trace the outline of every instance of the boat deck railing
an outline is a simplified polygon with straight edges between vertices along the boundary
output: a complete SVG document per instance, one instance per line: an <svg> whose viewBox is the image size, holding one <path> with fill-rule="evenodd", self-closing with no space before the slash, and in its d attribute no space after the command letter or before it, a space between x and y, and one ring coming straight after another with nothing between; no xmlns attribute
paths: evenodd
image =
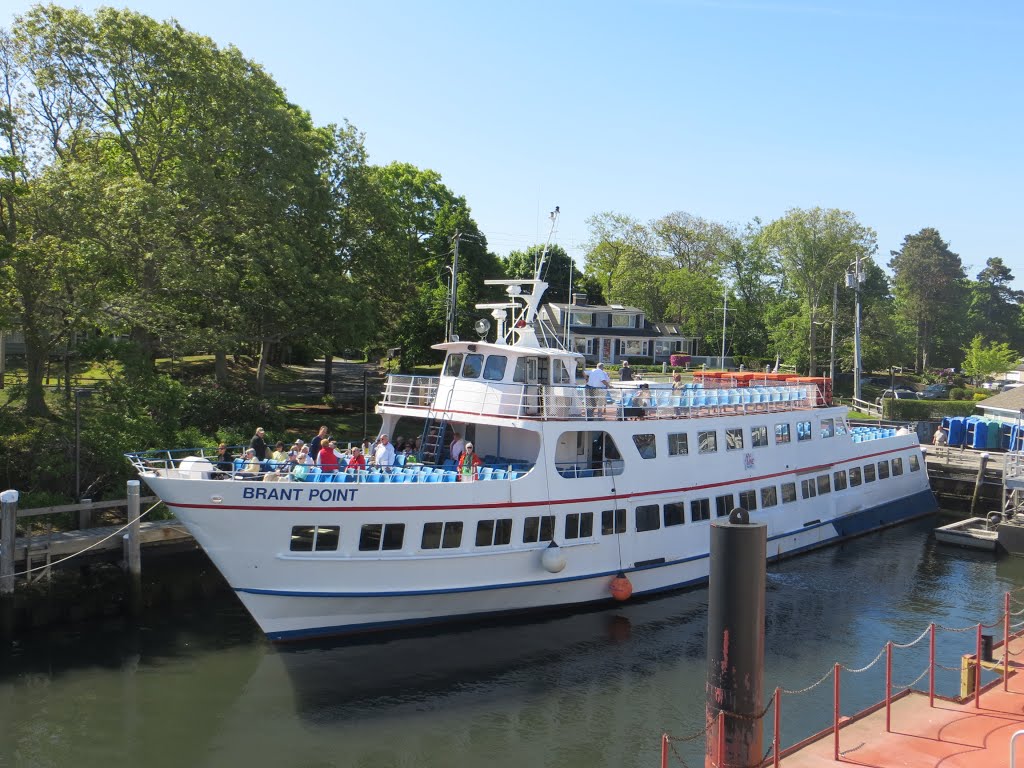
<svg viewBox="0 0 1024 768"><path fill-rule="evenodd" d="M262 461L258 472L248 470L243 459L235 459L228 463L218 462L214 450L196 448L126 453L126 457L142 477L172 477L180 479L208 479L294 483L423 483L456 482L457 478L454 462L449 460L442 465L415 463L385 467L373 465L356 468L325 469L319 466L305 466L297 470L293 464L268 460ZM533 467L532 462L496 459L477 468L473 479L479 481L514 481L528 473Z"/></svg>
<svg viewBox="0 0 1024 768"><path fill-rule="evenodd" d="M680 391L654 384L648 388L615 386L607 390L565 385L514 384L456 379L450 383L450 388L440 389L438 377L391 375L387 380L379 410L391 407L428 411L437 414L496 416L544 420L614 420L676 418L796 410L825 404L824 395L816 385L805 383L768 386L709 388L694 385Z"/></svg>

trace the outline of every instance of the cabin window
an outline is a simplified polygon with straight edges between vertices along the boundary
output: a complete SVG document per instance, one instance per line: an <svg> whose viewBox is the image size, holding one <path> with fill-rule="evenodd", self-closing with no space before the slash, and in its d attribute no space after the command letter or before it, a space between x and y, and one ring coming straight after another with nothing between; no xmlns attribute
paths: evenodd
<svg viewBox="0 0 1024 768"><path fill-rule="evenodd" d="M726 444L727 451L736 450L743 450L743 432L741 428L730 428L725 430Z"/></svg>
<svg viewBox="0 0 1024 768"><path fill-rule="evenodd" d="M715 501L716 513L717 517L727 517L735 507L733 493L716 496Z"/></svg>
<svg viewBox="0 0 1024 768"><path fill-rule="evenodd" d="M768 435L766 426L756 426L751 428L751 443L752 447L764 447L768 445Z"/></svg>
<svg viewBox="0 0 1024 768"><path fill-rule="evenodd" d="M377 551L400 550L403 545L405 524L364 524L360 530L359 551Z"/></svg>
<svg viewBox="0 0 1024 768"><path fill-rule="evenodd" d="M562 476L568 478L582 478L621 475L624 470L624 461L613 439L607 432L599 431L561 432L558 443L560 447L556 456L555 469Z"/></svg>
<svg viewBox="0 0 1024 768"><path fill-rule="evenodd" d="M626 529L626 509L602 510L602 534L605 535L624 533Z"/></svg>
<svg viewBox="0 0 1024 768"><path fill-rule="evenodd" d="M642 532L652 530L660 529L660 508L658 504L637 506L635 511L636 525L637 532Z"/></svg>
<svg viewBox="0 0 1024 768"><path fill-rule="evenodd" d="M568 369L564 361L560 359L554 359L552 367L552 384L572 384Z"/></svg>
<svg viewBox="0 0 1024 768"><path fill-rule="evenodd" d="M668 436L668 451L670 456L688 455L688 437L686 433L670 433Z"/></svg>
<svg viewBox="0 0 1024 768"><path fill-rule="evenodd" d="M861 470L860 467L851 467L848 472L849 478L849 485L852 487L859 486L862 482Z"/></svg>
<svg viewBox="0 0 1024 768"><path fill-rule="evenodd" d="M685 522L685 502L671 502L663 505L664 525L667 527L684 524Z"/></svg>
<svg viewBox="0 0 1024 768"><path fill-rule="evenodd" d="M879 479L887 479L889 476L889 465L888 461L878 461L878 470L877 474Z"/></svg>
<svg viewBox="0 0 1024 768"><path fill-rule="evenodd" d="M465 358L462 370L462 377L469 379L480 378L484 360L483 354L468 354Z"/></svg>
<svg viewBox="0 0 1024 768"><path fill-rule="evenodd" d="M812 498L816 496L816 484L813 478L801 480L801 494L804 499Z"/></svg>
<svg viewBox="0 0 1024 768"><path fill-rule="evenodd" d="M894 476L903 475L903 465L902 458L895 458L891 460L892 475Z"/></svg>
<svg viewBox="0 0 1024 768"><path fill-rule="evenodd" d="M692 522L704 521L710 519L710 499L705 498L690 501L691 519Z"/></svg>
<svg viewBox="0 0 1024 768"><path fill-rule="evenodd" d="M833 437L835 433L834 420L830 418L828 419L822 419L820 423L820 433L822 438L829 438Z"/></svg>
<svg viewBox="0 0 1024 768"><path fill-rule="evenodd" d="M421 549L458 548L461 544L463 525L461 521L455 522L431 522L424 524L421 542Z"/></svg>
<svg viewBox="0 0 1024 768"><path fill-rule="evenodd" d="M761 489L761 506L764 508L775 506L778 504L778 498L776 486L766 486Z"/></svg>
<svg viewBox="0 0 1024 768"><path fill-rule="evenodd" d="M757 495L756 491L751 489L739 492L739 506L749 512L757 509Z"/></svg>
<svg viewBox="0 0 1024 768"><path fill-rule="evenodd" d="M797 423L797 437L798 441L807 441L811 439L811 421L802 421Z"/></svg>
<svg viewBox="0 0 1024 768"><path fill-rule="evenodd" d="M571 513L566 516L565 527L565 539L589 538L593 536L593 512L587 512L585 513Z"/></svg>
<svg viewBox="0 0 1024 768"><path fill-rule="evenodd" d="M845 419L840 417L835 420L835 435L847 435L847 427Z"/></svg>
<svg viewBox="0 0 1024 768"><path fill-rule="evenodd" d="M817 477L817 489L820 496L831 492L831 479L829 474L825 474Z"/></svg>
<svg viewBox="0 0 1024 768"><path fill-rule="evenodd" d="M656 458L656 449L655 436L652 434L641 434L637 435L633 435L633 440L641 457L645 459L652 459Z"/></svg>
<svg viewBox="0 0 1024 768"><path fill-rule="evenodd" d="M292 527L291 535L290 550L302 552L315 551L337 551L341 531L339 526L315 526L305 525Z"/></svg>
<svg viewBox="0 0 1024 768"><path fill-rule="evenodd" d="M513 381L519 383L525 383L526 381L527 365L526 358L521 357L517 358L514 372Z"/></svg>
<svg viewBox="0 0 1024 768"><path fill-rule="evenodd" d="M504 377L508 360L506 356L502 355L488 355L484 367L483 378L487 380L496 381L501 381Z"/></svg>
<svg viewBox="0 0 1024 768"><path fill-rule="evenodd" d="M847 488L847 476L845 471L841 470L833 473L833 479L834 489L838 492Z"/></svg>
<svg viewBox="0 0 1024 768"><path fill-rule="evenodd" d="M788 424L775 424L775 444L787 444L791 442L790 425Z"/></svg>
<svg viewBox="0 0 1024 768"><path fill-rule="evenodd" d="M698 439L699 453L704 454L713 453L717 451L717 433L713 431L698 432Z"/></svg>
<svg viewBox="0 0 1024 768"><path fill-rule="evenodd" d="M919 457L915 454L911 454L909 457L909 464L911 472L919 471L920 467Z"/></svg>
<svg viewBox="0 0 1024 768"><path fill-rule="evenodd" d="M789 482L781 484L781 497L784 504L795 502L797 499L795 482Z"/></svg>
<svg viewBox="0 0 1024 768"><path fill-rule="evenodd" d="M864 475L864 479L865 483L870 483L876 481L876 476L874 464L868 464L863 466Z"/></svg>
<svg viewBox="0 0 1024 768"><path fill-rule="evenodd" d="M499 519L495 520L480 520L477 525L476 538L475 542L476 546L506 545L510 543L512 530L512 519Z"/></svg>
<svg viewBox="0 0 1024 768"><path fill-rule="evenodd" d="M530 543L542 541L550 541L553 539L555 518L552 514L543 516L526 517L524 525L523 543Z"/></svg>
<svg viewBox="0 0 1024 768"><path fill-rule="evenodd" d="M445 367L444 374L448 376L458 376L460 371L463 359L463 355L460 353L453 353L448 356Z"/></svg>

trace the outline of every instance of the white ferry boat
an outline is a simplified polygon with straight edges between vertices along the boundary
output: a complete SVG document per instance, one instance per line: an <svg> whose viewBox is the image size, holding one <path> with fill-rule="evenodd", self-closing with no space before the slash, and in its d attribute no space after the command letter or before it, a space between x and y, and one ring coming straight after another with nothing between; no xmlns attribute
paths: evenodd
<svg viewBox="0 0 1024 768"><path fill-rule="evenodd" d="M688 384L684 390L651 384L649 403L637 406L637 385L616 383L609 389L590 390L577 384L585 360L573 351L540 343L536 325L543 280L487 281L506 288L508 302L486 305L497 324L495 341L451 341L434 346L447 355L440 377L390 375L378 409L383 419L382 434L409 434L416 424L424 435L418 463L326 473L313 469L303 482L258 482L264 478L221 473L201 452L129 453L141 477L189 529L270 639L282 641L608 601L696 585L708 580L710 523L740 506L767 525L769 560L792 555L927 514L936 509L916 435L905 430L850 427L845 406L832 406L814 383L723 379ZM462 481L448 455L451 429L471 440L484 464Z"/></svg>

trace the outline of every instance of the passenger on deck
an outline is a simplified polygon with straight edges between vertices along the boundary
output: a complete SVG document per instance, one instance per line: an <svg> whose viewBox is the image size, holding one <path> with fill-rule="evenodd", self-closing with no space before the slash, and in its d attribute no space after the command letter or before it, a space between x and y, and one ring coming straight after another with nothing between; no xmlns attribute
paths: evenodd
<svg viewBox="0 0 1024 768"><path fill-rule="evenodd" d="M218 469L224 472L231 472L233 469L233 457L229 448L225 443L219 443L217 450L216 465Z"/></svg>
<svg viewBox="0 0 1024 768"><path fill-rule="evenodd" d="M596 367L587 373L586 391L587 407L587 413L588 417L592 417L600 406L602 416L604 413L604 403L605 393L600 390L609 388L609 377L603 368L604 364L600 361Z"/></svg>
<svg viewBox="0 0 1024 768"><path fill-rule="evenodd" d="M285 448L283 441L278 441L275 446L275 449L272 455L272 460L280 462L287 461L288 457L288 454Z"/></svg>
<svg viewBox="0 0 1024 768"><path fill-rule="evenodd" d="M261 461L265 459L267 455L267 446L265 438L265 430L261 427L257 427L255 433L250 442L250 448L253 450L257 460Z"/></svg>
<svg viewBox="0 0 1024 768"><path fill-rule="evenodd" d="M386 434L382 434L374 451L373 460L376 465L382 467L389 468L393 466L395 457L395 450L393 445L389 441L389 436Z"/></svg>
<svg viewBox="0 0 1024 768"><path fill-rule="evenodd" d="M450 458L457 463L465 448L465 442L460 433L455 432L450 447Z"/></svg>
<svg viewBox="0 0 1024 768"><path fill-rule="evenodd" d="M673 374L672 379L672 387L673 393L677 395L681 393L684 389L684 383L683 385L681 374L677 372Z"/></svg>
<svg viewBox="0 0 1024 768"><path fill-rule="evenodd" d="M253 448L249 448L245 450L244 459L244 463L241 471L236 474L236 479L251 480L257 478L262 471L262 467Z"/></svg>
<svg viewBox="0 0 1024 768"><path fill-rule="evenodd" d="M478 468L484 463L475 452L474 447L471 443L467 443L463 452L460 456L457 465L457 480L464 482L475 481L478 477L479 472Z"/></svg>
<svg viewBox="0 0 1024 768"><path fill-rule="evenodd" d="M366 463L361 447L357 445L352 447L352 453L347 465L347 469L365 469Z"/></svg>
<svg viewBox="0 0 1024 768"><path fill-rule="evenodd" d="M326 425L322 425L319 429L318 434L312 438L309 445L310 455L315 457L319 455L322 445L326 440L328 433L328 428Z"/></svg>
<svg viewBox="0 0 1024 768"><path fill-rule="evenodd" d="M651 395L648 383L642 383L638 391L634 396L632 402L632 406L637 409L637 415L642 418L648 415L649 410L654 404Z"/></svg>
<svg viewBox="0 0 1024 768"><path fill-rule="evenodd" d="M334 453L335 441L323 442L317 457L317 463L321 468L323 472L330 473L334 473L338 471L339 467L338 458Z"/></svg>
<svg viewBox="0 0 1024 768"><path fill-rule="evenodd" d="M624 360L620 369L620 381L627 382L633 380L633 372L630 366L628 359Z"/></svg>

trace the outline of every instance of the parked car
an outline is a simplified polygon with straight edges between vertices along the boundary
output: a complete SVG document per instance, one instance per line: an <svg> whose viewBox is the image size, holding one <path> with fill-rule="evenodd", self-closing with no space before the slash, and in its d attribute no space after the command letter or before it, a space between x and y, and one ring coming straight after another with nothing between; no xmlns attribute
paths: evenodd
<svg viewBox="0 0 1024 768"><path fill-rule="evenodd" d="M920 399L919 393L912 390L901 388L887 389L876 399L876 404L881 405L885 399L910 400L915 400Z"/></svg>
<svg viewBox="0 0 1024 768"><path fill-rule="evenodd" d="M952 387L946 384L937 383L926 386L920 394L921 399L935 400L944 399L948 399Z"/></svg>

